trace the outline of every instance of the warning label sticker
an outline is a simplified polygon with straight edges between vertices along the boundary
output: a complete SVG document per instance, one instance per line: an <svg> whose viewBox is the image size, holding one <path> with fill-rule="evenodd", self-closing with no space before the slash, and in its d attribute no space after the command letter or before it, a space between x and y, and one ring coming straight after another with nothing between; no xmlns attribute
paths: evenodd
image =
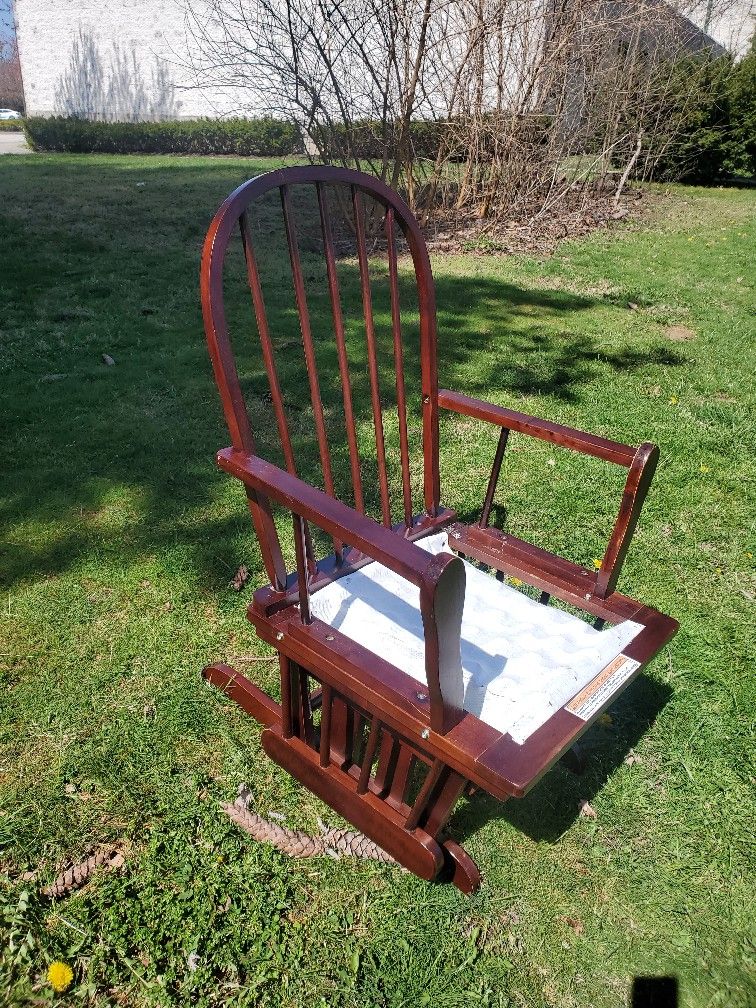
<svg viewBox="0 0 756 1008"><path fill-rule="evenodd" d="M618 689L640 666L639 662L621 653L608 665L566 705L566 710L580 718L587 721L601 708Z"/></svg>

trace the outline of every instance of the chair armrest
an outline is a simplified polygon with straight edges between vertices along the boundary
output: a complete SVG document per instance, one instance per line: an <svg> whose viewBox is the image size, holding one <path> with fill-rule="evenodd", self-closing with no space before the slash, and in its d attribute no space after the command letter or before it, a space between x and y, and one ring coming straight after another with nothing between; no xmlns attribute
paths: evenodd
<svg viewBox="0 0 756 1008"><path fill-rule="evenodd" d="M657 445L646 442L636 448L628 445L472 398L450 390L439 390L439 404L445 408L484 421L623 466L629 469L617 518L596 578L594 592L602 598L614 592L644 502L658 462L659 452ZM489 488L489 496L493 495L501 459L497 454L496 476Z"/></svg>
<svg viewBox="0 0 756 1008"><path fill-rule="evenodd" d="M602 437L472 398L457 392L443 389L439 391L439 405L447 409L543 440L621 465L629 468L636 455L636 448Z"/></svg>
<svg viewBox="0 0 756 1008"><path fill-rule="evenodd" d="M245 484L382 564L419 588L421 612L425 636L425 661L432 729L437 732L447 732L462 716L463 689L460 653L460 637L465 577L463 561L450 554L431 554L387 528L280 468L254 455L227 448L217 454L217 463L223 470L241 479Z"/></svg>

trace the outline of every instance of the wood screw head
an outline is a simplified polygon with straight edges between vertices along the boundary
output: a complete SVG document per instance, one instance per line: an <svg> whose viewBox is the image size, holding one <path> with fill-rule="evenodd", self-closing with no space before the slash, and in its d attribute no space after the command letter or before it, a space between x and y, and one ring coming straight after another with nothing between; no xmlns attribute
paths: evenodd
<svg viewBox="0 0 756 1008"><path fill-rule="evenodd" d="M416 698L420 701L424 701L428 699L428 695L422 692L417 692L416 694Z"/></svg>
<svg viewBox="0 0 756 1008"><path fill-rule="evenodd" d="M283 640L284 636L283 632L278 632L276 635L276 639L279 641Z"/></svg>
<svg viewBox="0 0 756 1008"><path fill-rule="evenodd" d="M332 641L335 639L334 636L335 635L326 635L326 638L324 638L328 641Z"/></svg>
<svg viewBox="0 0 756 1008"><path fill-rule="evenodd" d="M430 730L426 728L421 733L421 738L425 740L429 738L430 734Z"/></svg>

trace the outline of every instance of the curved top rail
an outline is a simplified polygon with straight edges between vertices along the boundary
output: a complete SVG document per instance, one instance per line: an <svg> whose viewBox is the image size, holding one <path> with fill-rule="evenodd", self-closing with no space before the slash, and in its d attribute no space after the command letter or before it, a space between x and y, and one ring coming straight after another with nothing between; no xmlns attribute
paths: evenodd
<svg viewBox="0 0 756 1008"><path fill-rule="evenodd" d="M209 228L202 255L202 275L209 274L213 267L214 252L225 248L220 243L227 242L235 223L251 203L271 190L284 186L315 183L351 185L373 196L385 206L392 206L396 212L417 268L416 253L430 273L430 264L425 243L419 224L406 202L385 183L378 178L356 170L326 165L289 166L268 171L243 183L226 198L214 217Z"/></svg>

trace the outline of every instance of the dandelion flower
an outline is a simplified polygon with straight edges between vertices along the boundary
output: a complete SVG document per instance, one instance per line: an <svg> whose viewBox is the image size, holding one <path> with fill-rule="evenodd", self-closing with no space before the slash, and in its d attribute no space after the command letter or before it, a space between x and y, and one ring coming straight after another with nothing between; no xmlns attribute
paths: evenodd
<svg viewBox="0 0 756 1008"><path fill-rule="evenodd" d="M73 971L69 965L60 961L55 961L50 964L47 973L47 980L51 987L58 993L62 993L68 989L73 979Z"/></svg>
<svg viewBox="0 0 756 1008"><path fill-rule="evenodd" d="M602 565L602 561L598 558L594 558L593 560L593 564L594 568L599 569L600 569Z"/></svg>
<svg viewBox="0 0 756 1008"><path fill-rule="evenodd" d="M519 586L523 585L523 581L521 579L514 577L513 577L509 579L511 584L515 586Z"/></svg>

